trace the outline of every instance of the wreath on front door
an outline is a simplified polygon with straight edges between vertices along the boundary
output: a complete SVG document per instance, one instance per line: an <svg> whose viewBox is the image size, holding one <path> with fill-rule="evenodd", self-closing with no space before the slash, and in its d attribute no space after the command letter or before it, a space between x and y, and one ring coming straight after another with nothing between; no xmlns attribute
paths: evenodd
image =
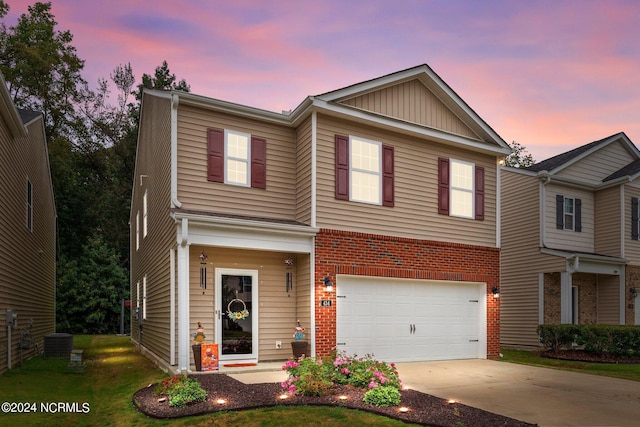
<svg viewBox="0 0 640 427"><path fill-rule="evenodd" d="M237 298L230 301L227 308L227 314L230 319L235 322L246 319L249 315L249 311L247 310L245 302ZM233 303L238 303L242 304L242 309L238 311L232 311L232 307L231 307Z"/></svg>

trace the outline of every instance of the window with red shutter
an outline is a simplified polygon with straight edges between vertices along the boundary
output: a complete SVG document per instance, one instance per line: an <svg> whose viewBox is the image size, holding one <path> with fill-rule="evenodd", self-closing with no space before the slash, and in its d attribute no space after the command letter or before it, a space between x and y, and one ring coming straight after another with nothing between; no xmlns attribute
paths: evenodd
<svg viewBox="0 0 640 427"><path fill-rule="evenodd" d="M385 206L394 207L394 149L392 146L382 145L382 191L383 205Z"/></svg>
<svg viewBox="0 0 640 427"><path fill-rule="evenodd" d="M336 158L335 160L336 164L335 177L335 198L341 200L349 200L349 140L347 136L339 135L335 135L335 154Z"/></svg>
<svg viewBox="0 0 640 427"><path fill-rule="evenodd" d="M266 187L266 140L262 138L252 137L251 140L251 187L265 189Z"/></svg>
<svg viewBox="0 0 640 427"><path fill-rule="evenodd" d="M224 146L225 140L224 135L224 131L220 129L210 128L207 131L207 141L208 145L207 152L207 159L208 163L207 180L215 182L224 182Z"/></svg>
<svg viewBox="0 0 640 427"><path fill-rule="evenodd" d="M449 158L438 158L438 214L449 215Z"/></svg>
<svg viewBox="0 0 640 427"><path fill-rule="evenodd" d="M484 220L485 191L484 188L484 168L475 166L475 220Z"/></svg>

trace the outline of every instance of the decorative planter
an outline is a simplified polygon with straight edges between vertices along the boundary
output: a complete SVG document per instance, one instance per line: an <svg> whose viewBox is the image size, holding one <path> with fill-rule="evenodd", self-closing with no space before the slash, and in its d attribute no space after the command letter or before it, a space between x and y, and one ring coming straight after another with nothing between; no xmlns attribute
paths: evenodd
<svg viewBox="0 0 640 427"><path fill-rule="evenodd" d="M291 342L293 353L293 355L296 359L302 357L303 355L308 356L309 354L308 349L309 345L309 341L293 341Z"/></svg>
<svg viewBox="0 0 640 427"><path fill-rule="evenodd" d="M201 344L193 344L192 347L193 352L196 371L202 371L201 356Z"/></svg>

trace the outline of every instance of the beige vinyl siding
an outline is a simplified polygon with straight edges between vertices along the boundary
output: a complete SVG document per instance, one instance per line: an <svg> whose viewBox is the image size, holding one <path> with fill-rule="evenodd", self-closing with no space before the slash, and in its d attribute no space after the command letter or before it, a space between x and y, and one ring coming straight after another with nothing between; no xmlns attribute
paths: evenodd
<svg viewBox="0 0 640 427"><path fill-rule="evenodd" d="M169 211L171 206L170 139L170 100L147 94L144 99L144 109L140 127L140 135L144 137L138 143L136 167L134 178L131 214L131 289L132 315L135 315L136 302L139 297L141 304L143 295L137 295L137 283L140 282L140 293L143 294L143 283L145 275L147 284L146 312L141 343L148 351L165 360L169 360L170 342L170 317L170 252L176 241L176 228ZM146 190L148 197L148 232L145 238L142 233L143 195ZM136 215L140 212L140 247L136 251ZM138 322L132 318L132 339L139 344Z"/></svg>
<svg viewBox="0 0 640 427"><path fill-rule="evenodd" d="M43 350L44 335L55 332L55 291L56 227L55 210L44 127L42 117L30 122L27 137L13 139L5 124L0 118L0 197L3 203L0 218L0 312L2 318L0 333L0 374L7 369L8 355L6 317L6 309L13 309L17 314L17 327L12 329L11 349L13 368L20 362L20 330L29 328L30 319L33 319L32 337ZM33 207L33 231L27 230L26 221L27 179L32 183ZM28 350L22 350L22 357L27 358L35 355L35 346Z"/></svg>
<svg viewBox="0 0 640 427"><path fill-rule="evenodd" d="M624 199L623 216L625 225L623 234L624 244L624 253L623 257L632 265L640 265L640 240L633 240L631 237L631 198L636 197L640 198L640 184L637 180L624 185ZM640 304L640 298L636 300Z"/></svg>
<svg viewBox="0 0 640 427"><path fill-rule="evenodd" d="M625 144L620 141L615 141L557 173L557 177L576 179L585 182L597 183L618 170L627 165L635 159L628 151Z"/></svg>
<svg viewBox="0 0 640 427"><path fill-rule="evenodd" d="M549 183L546 188L545 212L546 240L545 242L548 247L556 249L571 250L587 252L594 252L594 193L573 188L563 187ZM558 194L568 198L581 199L582 203L581 210L582 228L581 232L556 229L556 196Z"/></svg>
<svg viewBox="0 0 640 427"><path fill-rule="evenodd" d="M433 128L475 139L479 139L454 113L423 84L416 79L342 101L343 104L376 113Z"/></svg>
<svg viewBox="0 0 640 427"><path fill-rule="evenodd" d="M619 294L620 276L598 275L597 278L597 324L605 324L616 325L620 323L619 313L620 309L619 302Z"/></svg>
<svg viewBox="0 0 640 427"><path fill-rule="evenodd" d="M251 216L267 217L276 219L293 220L295 216L296 198L296 135L294 130L288 127L280 126L188 106L181 106L178 111L178 199L182 204L182 209ZM266 139L267 158L266 163L266 189L258 189L207 181L207 128L227 129L246 133Z"/></svg>
<svg viewBox="0 0 640 427"><path fill-rule="evenodd" d="M539 323L539 274L543 272L563 271L565 267L564 259L541 254L540 249L539 197L540 183L536 177L529 176L504 168L501 173L501 255L500 302L501 344L510 347L537 347L539 342L536 330Z"/></svg>
<svg viewBox="0 0 640 427"><path fill-rule="evenodd" d="M190 246L190 333L194 333L198 321L202 322L207 337L206 342L215 342L217 324L215 317L216 304L215 299L215 285L216 269L242 269L258 271L258 298L251 297L259 305L259 332L258 357L259 361L284 360L291 357L291 342L297 319L304 325L309 326L309 303L304 304L304 298L309 299L309 256L293 256L287 253L270 252L197 246ZM209 281L206 291L200 287L200 261L198 257L203 250L207 255L207 275ZM289 257L294 258L294 265L289 271L293 272L294 290L287 295L285 283L287 268L283 260ZM282 341L282 349L276 349L276 341ZM303 303L300 307L296 308L297 301Z"/></svg>
<svg viewBox="0 0 640 427"><path fill-rule="evenodd" d="M317 182L317 227L334 229L476 245L496 246L496 157L456 149L428 140L414 138L332 118L319 114L318 119ZM395 207L388 207L335 199L335 134L354 135L394 146L395 178ZM485 168L485 220L464 219L438 214L438 184L437 171L439 157L446 157L474 163Z"/></svg>
<svg viewBox="0 0 640 427"><path fill-rule="evenodd" d="M297 153L296 172L297 176L296 185L296 220L305 224L311 224L311 210L312 160L312 124L311 119L306 119L297 129Z"/></svg>
<svg viewBox="0 0 640 427"><path fill-rule="evenodd" d="M622 204L620 199L621 195L621 187L617 186L605 189L595 193L595 252L603 255L621 257L622 245L621 227L620 225Z"/></svg>

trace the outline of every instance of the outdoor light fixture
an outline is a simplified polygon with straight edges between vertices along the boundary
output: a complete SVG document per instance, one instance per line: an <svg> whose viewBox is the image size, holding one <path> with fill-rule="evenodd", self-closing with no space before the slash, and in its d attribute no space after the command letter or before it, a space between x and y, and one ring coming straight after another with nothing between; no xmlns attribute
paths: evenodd
<svg viewBox="0 0 640 427"><path fill-rule="evenodd" d="M499 298L500 294L499 292L499 288L497 286L493 286L495 287L492 287L492 292L495 299Z"/></svg>
<svg viewBox="0 0 640 427"><path fill-rule="evenodd" d="M226 404L226 400L222 399L218 399L216 402L221 405L222 405Z"/></svg>
<svg viewBox="0 0 640 427"><path fill-rule="evenodd" d="M328 275L323 279L324 281L325 291L330 293L333 292L333 285Z"/></svg>
<svg viewBox="0 0 640 427"><path fill-rule="evenodd" d="M407 407L400 407L399 410L399 412L404 413L408 412L409 410L409 408Z"/></svg>
<svg viewBox="0 0 640 427"><path fill-rule="evenodd" d="M632 299L636 298L637 294L638 296L638 291L635 287L631 287L633 288L630 288L630 294Z"/></svg>

